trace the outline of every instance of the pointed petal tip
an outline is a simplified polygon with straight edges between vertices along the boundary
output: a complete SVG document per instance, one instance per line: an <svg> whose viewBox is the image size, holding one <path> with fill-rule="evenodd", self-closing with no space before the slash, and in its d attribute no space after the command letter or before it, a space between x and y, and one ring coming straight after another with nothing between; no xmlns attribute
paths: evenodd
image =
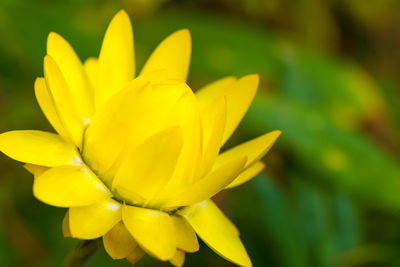
<svg viewBox="0 0 400 267"><path fill-rule="evenodd" d="M256 86L257 87L258 87L259 81L259 74L250 74L245 76L244 76L240 79L243 80L248 80L246 81L251 82L255 84Z"/></svg>
<svg viewBox="0 0 400 267"><path fill-rule="evenodd" d="M274 130L269 133L269 134L276 137L275 138L275 139L279 138L279 137L282 133L282 131L280 130Z"/></svg>
<svg viewBox="0 0 400 267"><path fill-rule="evenodd" d="M128 15L125 9L121 9L116 13L115 17L118 16L128 16Z"/></svg>
<svg viewBox="0 0 400 267"><path fill-rule="evenodd" d="M50 31L47 38L47 42L48 41L54 40L58 38L63 38L61 35L55 32L51 31L51 33Z"/></svg>
<svg viewBox="0 0 400 267"><path fill-rule="evenodd" d="M129 24L131 23L130 20L128 13L123 9L122 9L116 13L112 19L110 24L111 24L115 21L124 21L129 23Z"/></svg>
<svg viewBox="0 0 400 267"><path fill-rule="evenodd" d="M49 42L50 43L54 40L61 37L58 33L52 31L50 32L49 33L47 37L47 47L49 46Z"/></svg>
<svg viewBox="0 0 400 267"><path fill-rule="evenodd" d="M272 147L279 137L281 135L282 131L278 130L274 130L272 131L267 133L259 137L265 141L267 145L268 144L270 144L266 147L266 151L270 151L268 150ZM267 152L263 152L264 155Z"/></svg>
<svg viewBox="0 0 400 267"><path fill-rule="evenodd" d="M171 38L175 39L179 39L181 41L179 42L184 42L189 44L191 47L191 34L189 29L185 28L176 31L167 37L167 39Z"/></svg>
<svg viewBox="0 0 400 267"><path fill-rule="evenodd" d="M188 38L191 38L191 34L189 29L185 28L180 30L179 30L175 32L175 34L179 34Z"/></svg>
<svg viewBox="0 0 400 267"><path fill-rule="evenodd" d="M59 43L66 42L67 42L61 35L55 32L50 32L48 35L47 39L46 48L47 54L50 54L51 52L51 50L53 50L61 44Z"/></svg>

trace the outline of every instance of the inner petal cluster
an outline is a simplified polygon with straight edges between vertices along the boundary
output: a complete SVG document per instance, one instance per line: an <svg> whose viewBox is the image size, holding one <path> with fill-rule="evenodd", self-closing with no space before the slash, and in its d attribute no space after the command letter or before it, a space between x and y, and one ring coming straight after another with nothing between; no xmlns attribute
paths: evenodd
<svg viewBox="0 0 400 267"><path fill-rule="evenodd" d="M140 77L135 80L125 89L105 103L102 110L93 119L88 127L84 136L82 156L87 165L94 171L113 192L117 198L133 205L138 205L146 207L161 208L170 195L181 192L196 179L198 163L201 151L201 124L199 111L194 94L185 83L177 80L168 80L157 83L145 81Z"/></svg>

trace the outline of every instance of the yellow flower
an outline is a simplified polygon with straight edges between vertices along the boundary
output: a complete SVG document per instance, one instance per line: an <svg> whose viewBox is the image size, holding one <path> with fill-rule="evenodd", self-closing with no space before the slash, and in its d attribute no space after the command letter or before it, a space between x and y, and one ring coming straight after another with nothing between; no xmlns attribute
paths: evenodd
<svg viewBox="0 0 400 267"><path fill-rule="evenodd" d="M132 30L129 18L124 11L120 11L112 20L107 30L98 59L90 57L83 65L68 42L54 32L49 34L47 44L47 54L44 59L44 78L37 78L35 85L36 98L43 112L58 134L33 130L7 132L0 135L0 150L13 159L26 163L25 168L35 175L33 191L36 198L50 205L68 208L63 224L63 235L83 239L93 239L102 237L105 249L113 259L127 258L132 263L137 262L145 252L156 258L180 266L184 263L185 252L196 252L199 247L196 234L213 250L224 258L238 265L251 266L251 262L240 239L238 230L219 209L210 198L222 190L242 184L258 174L265 165L260 161L281 133L276 130L219 154L220 148L231 135L249 107L258 87L258 75L249 75L239 79L228 77L215 82L193 93L185 82L188 71L191 49L189 30L181 30L169 36L157 47L135 79L135 68Z"/></svg>

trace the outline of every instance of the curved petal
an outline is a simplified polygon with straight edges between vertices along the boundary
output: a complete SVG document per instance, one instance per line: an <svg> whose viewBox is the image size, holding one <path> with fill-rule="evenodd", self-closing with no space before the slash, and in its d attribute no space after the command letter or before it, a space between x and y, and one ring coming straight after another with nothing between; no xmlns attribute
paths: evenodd
<svg viewBox="0 0 400 267"><path fill-rule="evenodd" d="M174 226L170 217L167 213L161 211L137 207L125 205L122 214L123 222L128 230L143 249L150 254L162 260L167 260L173 257L176 249L176 242Z"/></svg>
<svg viewBox="0 0 400 267"><path fill-rule="evenodd" d="M257 175L265 168L265 164L263 162L259 161L258 161L254 163L254 164L250 166L245 170L233 181L227 186L224 188L227 189L238 186L248 181Z"/></svg>
<svg viewBox="0 0 400 267"><path fill-rule="evenodd" d="M15 160L27 163L49 167L64 165L74 165L81 164L81 159L75 147L70 143L65 141L58 135L46 132L33 130L24 130L22 131L12 131L0 134L0 151Z"/></svg>
<svg viewBox="0 0 400 267"><path fill-rule="evenodd" d="M193 204L212 197L232 182L237 176L243 168L247 160L246 156L242 156L231 161L225 164L218 169L213 172L209 175L203 178L185 190L184 190L182 194L178 194L164 205L164 207L169 208L175 207L186 206Z"/></svg>
<svg viewBox="0 0 400 267"><path fill-rule="evenodd" d="M94 57L89 57L91 58L86 59L84 63L84 68L87 75L92 85L92 88L94 88L94 93L97 89L98 83L98 59Z"/></svg>
<svg viewBox="0 0 400 267"><path fill-rule="evenodd" d="M93 89L83 67L82 63L69 43L57 33L52 32L48 35L47 44L47 54L52 57L60 69L71 92L72 96L80 115L86 120L90 119L94 111L94 102Z"/></svg>
<svg viewBox="0 0 400 267"><path fill-rule="evenodd" d="M111 193L97 177L85 166L59 166L48 170L34 180L33 191L35 197L47 204L60 207L73 207L90 205L110 197Z"/></svg>
<svg viewBox="0 0 400 267"><path fill-rule="evenodd" d="M194 230L186 220L180 216L174 215L171 218L173 222L175 228L176 238L176 244L177 248L186 252L188 252L192 253L198 251L199 247L199 244Z"/></svg>
<svg viewBox="0 0 400 267"><path fill-rule="evenodd" d="M214 170L217 169L224 164L240 156L247 156L248 160L245 166L247 168L257 161L261 159L270 149L280 135L282 131L276 130L246 142L228 150L219 155L213 167Z"/></svg>
<svg viewBox="0 0 400 267"><path fill-rule="evenodd" d="M112 199L107 199L94 204L88 206L78 207L71 207L69 210L69 222L70 230L72 237L82 239L94 239L102 236L108 232L111 228L121 220L121 204L116 201Z"/></svg>
<svg viewBox="0 0 400 267"><path fill-rule="evenodd" d="M105 249L109 256L113 259L122 259L128 257L136 248L138 246L136 241L135 241L122 222L119 222L106 234L103 237L103 244Z"/></svg>
<svg viewBox="0 0 400 267"><path fill-rule="evenodd" d="M28 164L24 164L24 168L29 172L35 176L33 177L36 177L40 175L44 172L48 170L49 168L50 167L46 167L38 165L31 164L27 163Z"/></svg>
<svg viewBox="0 0 400 267"><path fill-rule="evenodd" d="M198 90L197 90L195 94L202 112L207 111L207 108L217 100L220 99L227 94L228 90L230 90L234 86L237 81L237 78L232 76L228 76L228 77L223 78L216 81L205 86Z"/></svg>
<svg viewBox="0 0 400 267"><path fill-rule="evenodd" d="M201 120L200 115L194 94L191 91L185 84L182 84L184 93L177 101L169 116L167 123L168 126L178 125L182 128L184 141L181 154L178 160L176 168L173 175L170 180L161 192L150 203L150 205L160 206L169 198L171 194L174 194L182 188L186 187L193 183L199 163L201 159L202 142L201 139Z"/></svg>
<svg viewBox="0 0 400 267"><path fill-rule="evenodd" d="M37 78L34 85L36 98L41 109L47 119L56 131L63 137L68 140L69 136L68 132L64 126L58 114L53 100L47 87L46 82L44 78Z"/></svg>
<svg viewBox="0 0 400 267"><path fill-rule="evenodd" d="M69 224L69 212L67 209L67 212L66 212L62 222L62 232L64 237L72 237L71 234Z"/></svg>
<svg viewBox="0 0 400 267"><path fill-rule="evenodd" d="M136 246L135 249L125 258L133 265L134 265L143 257L145 253L144 252L140 247L141 246Z"/></svg>
<svg viewBox="0 0 400 267"><path fill-rule="evenodd" d="M223 139L224 144L232 134L244 116L248 109L256 93L258 87L259 81L258 75L248 75L239 79L231 89L226 93L227 103L227 117L226 126Z"/></svg>
<svg viewBox="0 0 400 267"><path fill-rule="evenodd" d="M99 57L98 66L98 82L95 94L95 102L97 107L99 107L110 97L123 88L134 78L135 72L134 52L133 33L129 17L125 11L121 9L113 18L109 25L104 38Z"/></svg>
<svg viewBox="0 0 400 267"><path fill-rule="evenodd" d="M183 145L183 135L181 127L173 127L154 135L146 140L140 145L125 156L121 165L117 172L112 185L114 191L125 200L136 204L140 203L145 205L159 193L168 181L173 173Z"/></svg>
<svg viewBox="0 0 400 267"><path fill-rule="evenodd" d="M189 223L204 242L213 250L222 257L240 266L252 266L251 262L245 249L239 237L228 220L218 207L210 200L207 200L183 209L179 212Z"/></svg>
<svg viewBox="0 0 400 267"><path fill-rule="evenodd" d="M223 97L216 101L219 103L213 103L202 113L203 145L203 153L200 167L197 178L201 178L208 173L211 169L219 153L220 149L222 145L222 140L224 132L226 120L226 99L227 98Z"/></svg>
<svg viewBox="0 0 400 267"><path fill-rule="evenodd" d="M187 29L183 29L176 32L172 34L162 41L154 51L149 58L142 69L141 74L149 72L160 69L165 69L168 73L168 78L176 78L181 80L186 81L188 73L190 61L191 49L191 40L190 33Z"/></svg>
<svg viewBox="0 0 400 267"><path fill-rule="evenodd" d="M182 251L177 249L174 256L169 260L171 264L177 267L179 267L183 266L185 259L185 252Z"/></svg>
<svg viewBox="0 0 400 267"><path fill-rule="evenodd" d="M159 84L152 85L142 81L138 77L127 88L110 99L96 115L87 130L85 137L85 143L84 158L91 168L110 186L112 181L125 154L141 144L144 140L161 131L174 126L181 126L185 140L180 158L177 165L180 173L179 182L183 181L187 170L191 170L197 158L192 155L197 155L200 150L200 116L195 105L195 99L189 87L183 82L172 80Z"/></svg>
<svg viewBox="0 0 400 267"><path fill-rule="evenodd" d="M138 121L146 111L145 107L147 106L150 97L151 87L142 84L138 84L135 79L126 90L121 91L112 97L103 105L101 109L97 111L92 121L88 127L85 135L83 156L87 164L110 186L114 175L107 176L106 173L115 162L117 158L126 146L130 139L132 128L136 127ZM121 142L123 139L125 142Z"/></svg>
<svg viewBox="0 0 400 267"><path fill-rule="evenodd" d="M80 115L70 90L58 66L54 60L50 55L46 55L44 59L44 70L47 87L48 87L56 108L57 113L63 125L68 132L71 140L79 147L81 147L83 134L85 123L84 118Z"/></svg>
<svg viewBox="0 0 400 267"><path fill-rule="evenodd" d="M204 107L225 95L227 102L227 116L226 127L224 132L223 143L230 137L242 119L249 107L256 93L259 81L258 75L246 75L235 82L235 78L229 77L220 80L203 88L196 92L196 96L201 106Z"/></svg>

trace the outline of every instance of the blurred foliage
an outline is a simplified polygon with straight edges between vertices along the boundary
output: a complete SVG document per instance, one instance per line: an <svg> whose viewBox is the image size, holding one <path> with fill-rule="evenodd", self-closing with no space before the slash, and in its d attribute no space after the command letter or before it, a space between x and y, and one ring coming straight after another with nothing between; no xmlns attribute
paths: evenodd
<svg viewBox="0 0 400 267"><path fill-rule="evenodd" d="M41 76L47 33L56 31L70 41L82 59L98 54L105 27L114 13L122 7L130 13L134 25L137 61L140 67L158 42L177 29L188 28L192 32L193 52L189 83L194 90L209 82L227 75L241 76L250 73L261 73L261 87L254 102L228 147L273 129L280 129L284 134L266 158L267 170L248 184L217 196L216 200L237 225L255 266L305 267L310 266L400 266L400 90L400 49L400 2L396 0L223 0L219 1L125 0L116 1L96 0L79 1L23 0L0 0L0 132L15 129L50 129L34 99L33 86L34 77ZM19 164L1 155L0 164L0 260L2 266L59 266L76 241L61 236L63 210L47 206L34 199L31 192L32 180ZM201 252L187 256L186 266L232 266L201 245ZM124 261L112 261L101 248L90 266L130 266ZM138 266L167 266L147 256Z"/></svg>

